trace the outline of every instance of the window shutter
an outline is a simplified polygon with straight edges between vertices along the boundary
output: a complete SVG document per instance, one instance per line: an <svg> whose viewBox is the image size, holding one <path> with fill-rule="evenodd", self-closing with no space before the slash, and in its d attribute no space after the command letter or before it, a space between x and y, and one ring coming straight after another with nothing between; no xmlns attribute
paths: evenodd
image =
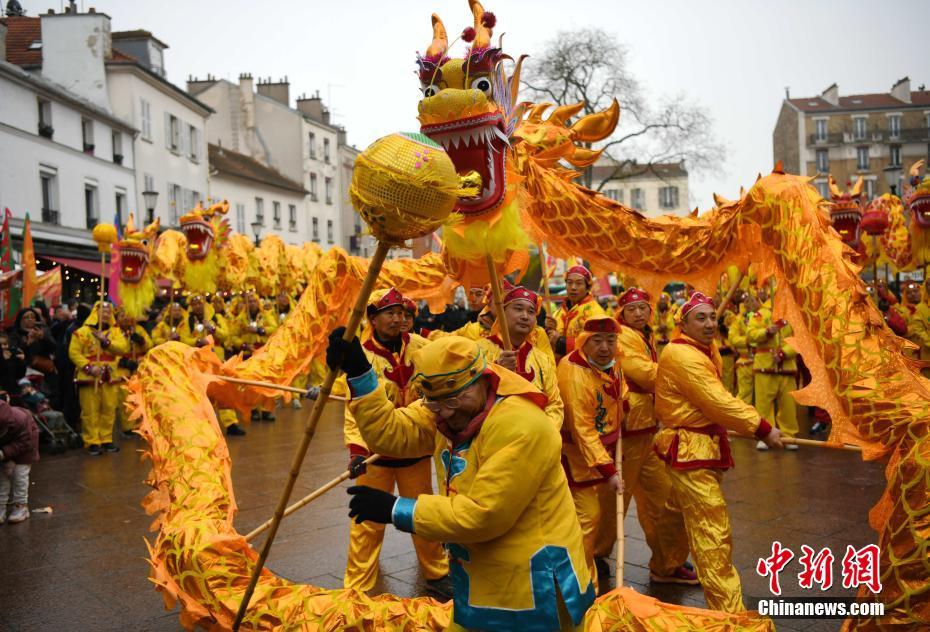
<svg viewBox="0 0 930 632"><path fill-rule="evenodd" d="M180 144L180 151L183 156L188 156L190 153L190 144L191 140L190 133L190 127L186 123L180 122L180 137L181 135Z"/></svg>
<svg viewBox="0 0 930 632"><path fill-rule="evenodd" d="M171 125L170 114L167 112L165 112L164 117L165 124L164 128L165 132L165 145L167 149L171 150Z"/></svg>

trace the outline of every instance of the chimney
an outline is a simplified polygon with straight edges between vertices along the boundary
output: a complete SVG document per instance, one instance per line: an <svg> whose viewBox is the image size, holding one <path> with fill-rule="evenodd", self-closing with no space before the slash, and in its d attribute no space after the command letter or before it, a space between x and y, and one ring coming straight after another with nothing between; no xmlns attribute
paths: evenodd
<svg viewBox="0 0 930 632"><path fill-rule="evenodd" d="M909 77L904 77L896 82L893 86L890 91L891 96L905 103L911 103L911 93Z"/></svg>
<svg viewBox="0 0 930 632"><path fill-rule="evenodd" d="M272 82L270 78L266 82L259 81L257 88L257 92L262 95L272 99L286 106L289 106L289 84L287 76L276 82Z"/></svg>
<svg viewBox="0 0 930 632"><path fill-rule="evenodd" d="M347 135L346 131L344 127L339 127L337 130L337 146L343 146L347 145Z"/></svg>
<svg viewBox="0 0 930 632"><path fill-rule="evenodd" d="M790 86L785 86L784 91L785 89L785 100L789 100L790 98Z"/></svg>
<svg viewBox="0 0 930 632"><path fill-rule="evenodd" d="M110 112L105 67L105 63L111 56L111 38L110 17L103 13L97 13L93 9L82 15L74 9L65 14L45 14L40 16L43 67L42 76Z"/></svg>
<svg viewBox="0 0 930 632"><path fill-rule="evenodd" d="M313 121L329 124L329 112L323 105L321 97L318 90L311 98L304 95L297 99L296 104L298 110Z"/></svg>
<svg viewBox="0 0 930 632"><path fill-rule="evenodd" d="M208 74L206 79L199 79L192 76L189 76L187 83L187 92L193 96L197 95L204 91L216 83L216 79L212 74Z"/></svg>
<svg viewBox="0 0 930 632"><path fill-rule="evenodd" d="M0 23L0 61L6 61L6 47L7 29L6 25Z"/></svg>
<svg viewBox="0 0 930 632"><path fill-rule="evenodd" d="M826 101L835 107L839 105L839 96L838 87L836 83L834 83L823 91L820 96Z"/></svg>

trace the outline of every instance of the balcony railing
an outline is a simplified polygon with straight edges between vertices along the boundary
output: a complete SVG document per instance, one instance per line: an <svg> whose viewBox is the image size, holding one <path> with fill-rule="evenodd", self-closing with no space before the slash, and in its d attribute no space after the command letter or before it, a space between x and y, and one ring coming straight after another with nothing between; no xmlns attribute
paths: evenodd
<svg viewBox="0 0 930 632"><path fill-rule="evenodd" d="M42 223L53 224L58 225L60 222L60 211L56 210L48 209L43 208L41 212Z"/></svg>
<svg viewBox="0 0 930 632"><path fill-rule="evenodd" d="M863 135L856 135L853 131L832 132L823 137L813 134L809 135L808 145L824 147L845 144L882 143L888 143L892 144L912 142L930 142L930 128L900 129L896 135L892 135L888 129L870 129Z"/></svg>

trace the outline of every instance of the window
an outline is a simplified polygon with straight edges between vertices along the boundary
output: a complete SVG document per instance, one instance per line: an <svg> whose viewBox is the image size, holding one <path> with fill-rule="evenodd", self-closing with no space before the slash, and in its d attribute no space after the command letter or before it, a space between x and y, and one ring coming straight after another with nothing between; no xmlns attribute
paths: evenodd
<svg viewBox="0 0 930 632"><path fill-rule="evenodd" d="M288 205L289 217L289 230L293 232L297 230L297 209L296 205L290 204Z"/></svg>
<svg viewBox="0 0 930 632"><path fill-rule="evenodd" d="M328 164L331 162L330 147L330 138L324 138L324 162Z"/></svg>
<svg viewBox="0 0 930 632"><path fill-rule="evenodd" d="M614 189L610 189L603 192L606 197L614 201L622 203L623 201L623 190Z"/></svg>
<svg viewBox="0 0 930 632"><path fill-rule="evenodd" d="M901 166L901 145L889 145L889 160L890 166L894 166L896 167Z"/></svg>
<svg viewBox="0 0 930 632"><path fill-rule="evenodd" d="M273 201L273 216L274 228L279 229L281 228L281 204L277 201Z"/></svg>
<svg viewBox="0 0 930 632"><path fill-rule="evenodd" d="M126 207L126 191L118 188L115 193L115 207L116 221L119 226L122 226L125 215Z"/></svg>
<svg viewBox="0 0 930 632"><path fill-rule="evenodd" d="M144 140L151 141L152 139L151 105L151 103L141 98L140 103L141 135Z"/></svg>
<svg viewBox="0 0 930 632"><path fill-rule="evenodd" d="M825 119L816 119L815 122L815 142L825 142L827 139L827 127L828 121Z"/></svg>
<svg viewBox="0 0 930 632"><path fill-rule="evenodd" d="M200 130L191 125L187 125L188 130L186 134L187 144L187 154L190 160L198 163L201 155L200 148Z"/></svg>
<svg viewBox="0 0 930 632"><path fill-rule="evenodd" d="M52 138L53 133L51 109L51 102L45 99L38 98L37 102L38 110L38 133L45 138Z"/></svg>
<svg viewBox="0 0 930 632"><path fill-rule="evenodd" d="M165 118L166 147L176 153L180 151L181 143L181 127L180 122L177 117L166 113Z"/></svg>
<svg viewBox="0 0 930 632"><path fill-rule="evenodd" d="M190 196L189 201L185 208L185 212L190 209L196 207L202 200L200 192L194 190L189 191Z"/></svg>
<svg viewBox="0 0 930 632"><path fill-rule="evenodd" d="M245 205L241 203L236 203L235 207L236 215L236 225L237 231L241 233L245 233L246 229L245 214Z"/></svg>
<svg viewBox="0 0 930 632"><path fill-rule="evenodd" d="M310 173L310 196L311 200L315 202L318 201L317 173Z"/></svg>
<svg viewBox="0 0 930 632"><path fill-rule="evenodd" d="M42 201L42 223L59 224L60 219L58 207L58 190L57 169L49 168L42 167L40 170L40 182Z"/></svg>
<svg viewBox="0 0 930 632"><path fill-rule="evenodd" d="M179 206L184 203L182 190L180 186L175 184L166 183L168 191L169 223L172 226L176 226L179 222Z"/></svg>
<svg viewBox="0 0 930 632"><path fill-rule="evenodd" d="M119 165L123 164L122 135L119 131L112 131L111 139L112 143L113 162Z"/></svg>
<svg viewBox="0 0 930 632"><path fill-rule="evenodd" d="M332 220L327 220L327 239L329 244L334 244L334 226Z"/></svg>
<svg viewBox="0 0 930 632"><path fill-rule="evenodd" d="M869 169L869 148L866 146L861 146L857 148L857 170L865 170Z"/></svg>
<svg viewBox="0 0 930 632"><path fill-rule="evenodd" d="M865 196L867 201L870 201L875 195L875 179L864 179L865 189Z"/></svg>
<svg viewBox="0 0 930 632"><path fill-rule="evenodd" d="M309 132L308 136L309 154L309 158L314 160L317 158L317 154L315 140L315 132Z"/></svg>
<svg viewBox="0 0 930 632"><path fill-rule="evenodd" d="M901 127L901 115L896 114L888 116L888 123L889 137L892 139L896 139L900 137Z"/></svg>
<svg viewBox="0 0 930 632"><path fill-rule="evenodd" d="M643 190L639 188L632 188L631 191L631 198L630 203L633 208L639 210L643 209L644 203L644 199Z"/></svg>
<svg viewBox="0 0 930 632"><path fill-rule="evenodd" d="M312 240L315 242L319 242L319 222L318 218L314 217L312 219Z"/></svg>
<svg viewBox="0 0 930 632"><path fill-rule="evenodd" d="M828 151L824 149L816 150L816 170L819 172L824 174L829 173L829 166Z"/></svg>
<svg viewBox="0 0 930 632"><path fill-rule="evenodd" d="M659 204L661 208L668 209L677 208L679 198L678 191L678 187L674 186L659 187Z"/></svg>
<svg viewBox="0 0 930 632"><path fill-rule="evenodd" d="M333 201L333 193L332 178L326 176L325 181L325 198L326 204L332 205Z"/></svg>
<svg viewBox="0 0 930 632"><path fill-rule="evenodd" d="M94 134L93 121L82 117L82 130L83 150L85 154L93 155L95 146L94 143Z"/></svg>
<svg viewBox="0 0 930 632"><path fill-rule="evenodd" d="M867 118L863 117L858 117L853 120L854 126L854 140L862 140L866 138L867 128Z"/></svg>
<svg viewBox="0 0 930 632"><path fill-rule="evenodd" d="M262 198L255 197L256 221L264 226L264 203Z"/></svg>
<svg viewBox="0 0 930 632"><path fill-rule="evenodd" d="M830 196L828 183L825 181L818 181L816 185L819 195L823 198L829 200Z"/></svg>
<svg viewBox="0 0 930 632"><path fill-rule="evenodd" d="M99 220L99 206L98 189L96 184L89 183L85 183L85 208L86 228L91 229L95 227Z"/></svg>

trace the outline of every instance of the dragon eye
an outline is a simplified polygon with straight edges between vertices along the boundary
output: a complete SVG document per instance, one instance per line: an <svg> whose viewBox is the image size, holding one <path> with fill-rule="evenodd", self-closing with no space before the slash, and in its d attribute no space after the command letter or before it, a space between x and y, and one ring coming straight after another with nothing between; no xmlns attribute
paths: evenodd
<svg viewBox="0 0 930 632"><path fill-rule="evenodd" d="M144 239L141 242L141 244L145 247L149 246L148 245L148 240Z"/></svg>
<svg viewBox="0 0 930 632"><path fill-rule="evenodd" d="M422 89L424 97L431 97L436 95L440 90L438 86L434 84L432 84Z"/></svg>
<svg viewBox="0 0 930 632"><path fill-rule="evenodd" d="M487 96L491 96L492 88L491 80L487 77L478 77L471 81L471 88L484 92Z"/></svg>

